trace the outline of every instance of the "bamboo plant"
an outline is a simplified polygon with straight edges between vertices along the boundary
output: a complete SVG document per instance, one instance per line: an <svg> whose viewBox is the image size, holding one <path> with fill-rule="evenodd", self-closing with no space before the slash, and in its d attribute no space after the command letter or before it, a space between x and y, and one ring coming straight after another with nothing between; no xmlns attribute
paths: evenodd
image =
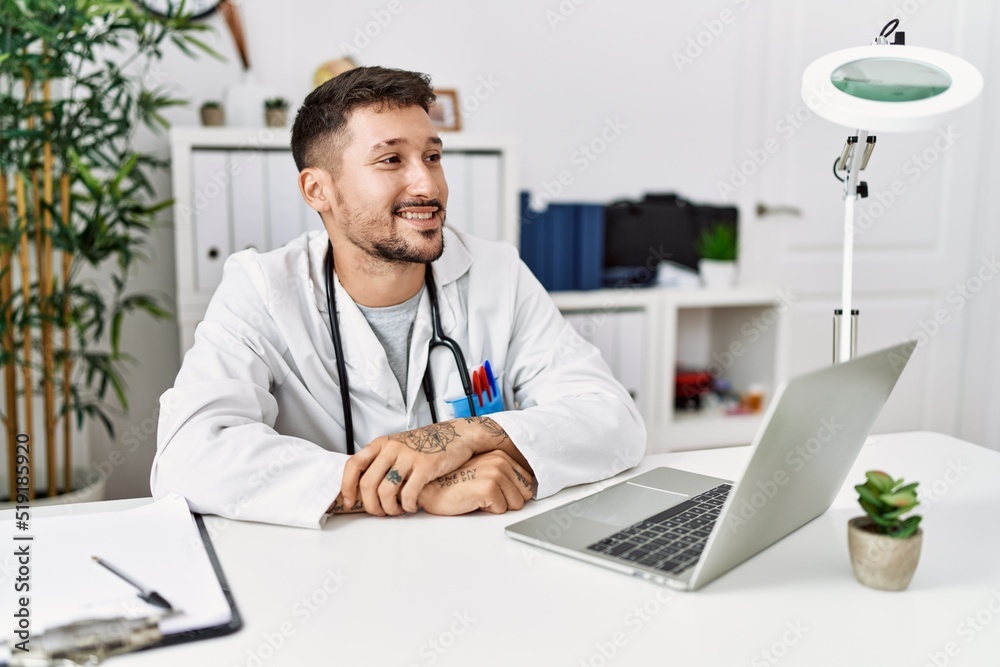
<svg viewBox="0 0 1000 667"><path fill-rule="evenodd" d="M163 160L133 148L133 137L142 124L159 131L167 126L162 110L183 102L164 92L154 66L170 43L190 55L211 50L196 37L207 25L192 23L181 2L172 16L152 16L130 0L0 0L0 329L0 414L8 453L7 471L13 471L17 434L27 434L32 444L32 462L44 459L45 470L30 469L32 498L38 482L43 481L46 495L72 490L72 432L88 419L98 419L114 436L109 414L114 401L127 412L128 402L122 371L130 360L121 347L122 324L128 313L145 312L158 318L168 315L152 295L128 292L127 283L158 215L172 203L156 199L149 178L151 171L166 166ZM8 474L10 498L15 496L14 474ZM106 281L85 275L111 275Z"/></svg>

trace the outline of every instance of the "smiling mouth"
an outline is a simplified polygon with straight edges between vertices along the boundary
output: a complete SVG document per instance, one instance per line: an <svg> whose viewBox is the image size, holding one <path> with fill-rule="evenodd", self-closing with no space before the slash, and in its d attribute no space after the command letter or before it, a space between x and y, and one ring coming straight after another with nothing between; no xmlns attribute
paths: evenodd
<svg viewBox="0 0 1000 667"><path fill-rule="evenodd" d="M425 221L434 218L436 211L426 212L401 211L395 214L407 220L420 221Z"/></svg>

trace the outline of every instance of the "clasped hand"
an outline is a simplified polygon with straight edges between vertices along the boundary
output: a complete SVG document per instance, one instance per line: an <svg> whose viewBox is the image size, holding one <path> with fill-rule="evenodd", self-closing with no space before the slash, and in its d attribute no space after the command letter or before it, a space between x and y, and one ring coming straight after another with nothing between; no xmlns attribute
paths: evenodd
<svg viewBox="0 0 1000 667"><path fill-rule="evenodd" d="M480 509L497 513L521 508L532 495L531 474L504 452L493 448L499 444L491 439L510 442L501 428L487 417L438 423L403 433L378 438L350 458L345 466L341 492L346 506L350 507L360 496L365 512L380 516L416 512L420 507L433 514L460 514Z"/></svg>

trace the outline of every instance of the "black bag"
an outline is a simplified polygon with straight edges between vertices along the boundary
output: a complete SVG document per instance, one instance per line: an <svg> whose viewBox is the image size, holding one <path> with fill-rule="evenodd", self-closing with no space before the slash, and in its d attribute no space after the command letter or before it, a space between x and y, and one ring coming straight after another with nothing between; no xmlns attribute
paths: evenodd
<svg viewBox="0 0 1000 667"><path fill-rule="evenodd" d="M674 194L647 194L641 202L625 200L614 202L605 207L605 284L620 284L624 282L636 284L650 283L655 280L656 268L661 261L670 261L697 270L698 262L696 243L702 231L718 224L730 225L736 234L738 227L738 210L733 206L719 207L694 204Z"/></svg>

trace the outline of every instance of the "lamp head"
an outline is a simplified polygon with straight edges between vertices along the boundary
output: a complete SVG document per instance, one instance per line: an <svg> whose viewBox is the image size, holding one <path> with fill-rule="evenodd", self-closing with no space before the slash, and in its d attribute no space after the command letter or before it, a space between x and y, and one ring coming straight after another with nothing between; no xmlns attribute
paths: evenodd
<svg viewBox="0 0 1000 667"><path fill-rule="evenodd" d="M802 81L802 96L807 105L820 117L846 127L863 129L873 132L902 132L924 130L940 126L949 116L975 99L983 88L983 78L975 67L959 57L932 49L897 45L874 45L840 50L817 59L805 69Z"/></svg>

